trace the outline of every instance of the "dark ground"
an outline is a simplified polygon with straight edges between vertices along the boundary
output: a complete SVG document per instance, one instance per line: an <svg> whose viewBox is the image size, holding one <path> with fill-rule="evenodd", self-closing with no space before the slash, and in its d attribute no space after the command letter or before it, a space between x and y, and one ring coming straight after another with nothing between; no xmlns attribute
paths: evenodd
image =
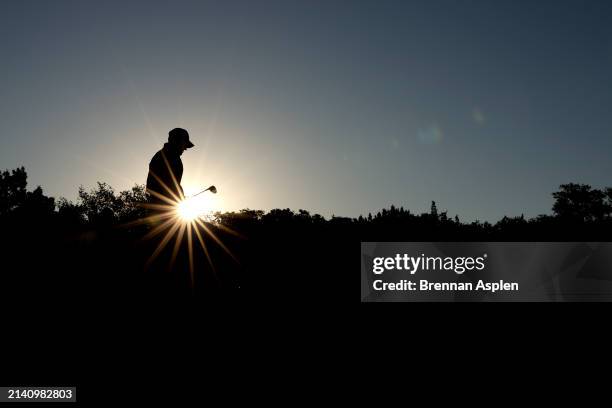
<svg viewBox="0 0 612 408"><path fill-rule="evenodd" d="M269 356L291 351L284 364L314 364L316 369L325 371L315 350L324 345L334 350L325 362L351 358L350 346L357 339L367 339L390 327L403 327L411 332L417 323L429 322L430 327L447 327L449 320L462 323L455 335L477 320L503 321L509 328L516 323L516 312L497 314L494 319L466 306L427 310L435 316L426 318L422 306L413 306L401 314L356 314L361 241L611 241L612 223L610 208L592 205L594 198L607 205L604 194L569 200L586 191L577 189L558 198L554 216L505 218L496 223L465 223L438 212L433 203L431 213L416 215L402 208L391 207L369 217L327 219L304 211L274 210L267 213L248 210L237 213L218 214L214 223L205 224L233 256L201 229L214 269L194 236L194 275L191 281L186 240L180 245L175 261L169 268L174 239L150 266L146 264L161 238L144 240L151 227L145 225L125 227L143 215L135 204L137 196L121 201L103 191L81 194L82 204L62 203L58 205L40 191L26 192L24 175L3 173L0 206L2 268L0 276L0 305L4 318L3 339L5 354L1 368L11 385L78 385L83 401L113 400L106 386L144 380L167 364L173 367L161 371L181 382L184 364L188 369L212 374L230 384L239 376L259 376L270 362ZM385 347L367 341L355 355L358 361ZM536 313L537 327L557 326L561 319ZM249 362L248 372L232 370L238 359ZM426 329L408 334L406 341L424 334ZM134 396L134 392L126 389L118 393ZM361 306L369 312L378 306Z"/></svg>

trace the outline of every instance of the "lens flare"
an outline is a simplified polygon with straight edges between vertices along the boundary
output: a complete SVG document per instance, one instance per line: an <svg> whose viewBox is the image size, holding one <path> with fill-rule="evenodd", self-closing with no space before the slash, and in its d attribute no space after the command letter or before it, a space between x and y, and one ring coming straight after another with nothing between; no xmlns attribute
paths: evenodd
<svg viewBox="0 0 612 408"><path fill-rule="evenodd" d="M217 188L213 185L201 192L184 199L180 198L175 192L181 188L174 176L172 177L173 189L153 173L153 175L163 188L163 192L147 190L152 202L143 203L143 207L152 213L146 217L136 221L124 224L125 226L147 224L151 227L142 240L156 239L155 237L162 236L145 265L145 269L149 270L163 250L174 241L173 251L167 268L172 269L182 244L186 241L189 260L189 272L193 289L195 283L194 276L196 269L194 251L194 243L196 237L216 278L216 269L208 249L207 238L211 238L213 242L223 249L237 264L241 263L217 235L218 231L227 232L244 239L242 235L217 221L214 214L222 208L221 202L217 195ZM166 163L171 174L172 171L168 163ZM209 190L211 194L202 195Z"/></svg>
<svg viewBox="0 0 612 408"><path fill-rule="evenodd" d="M195 200L191 199L186 199L182 201L177 205L177 212L180 219L187 222L192 221L199 217L203 213L201 205Z"/></svg>

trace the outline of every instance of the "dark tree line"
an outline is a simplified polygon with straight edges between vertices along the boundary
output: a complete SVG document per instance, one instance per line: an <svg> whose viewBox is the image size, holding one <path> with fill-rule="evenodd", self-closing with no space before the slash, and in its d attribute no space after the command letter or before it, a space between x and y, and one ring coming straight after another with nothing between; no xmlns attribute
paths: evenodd
<svg viewBox="0 0 612 408"><path fill-rule="evenodd" d="M543 238L547 229L556 234L559 229L571 228L563 239L599 239L602 231L612 220L612 188L597 189L585 184L570 183L561 185L558 191L552 193L554 200L552 215L542 215L528 219L523 216L505 217L495 223L475 221L470 223L462 223L457 215L450 217L447 211L439 212L436 203L432 201L429 213L413 214L410 210L392 205L375 213L355 218L335 216L327 219L319 214L312 214L306 210L276 209L268 211L246 209L236 212L216 213L211 221L236 228L251 228L255 225L295 227L311 226L315 227L328 226L355 229L367 235L382 233L417 238L416 233L425 233L424 239L438 239L460 238L459 234L464 233L469 237L485 240L493 236L498 238L506 235L510 239L534 239L531 234L520 236L521 231L530 233L537 229ZM144 185L137 185L128 190L117 193L108 184L99 182L95 188L88 191L82 185L78 191L78 201L74 203L64 198L56 199L45 196L40 185L31 191L27 191L27 174L24 167L0 173L0 220L7 226L18 220L55 221L62 225L62 229L98 226L110 226L136 220L145 216L145 212L141 204L147 199ZM571 236L576 232L581 232L580 236ZM594 234L584 236L585 232Z"/></svg>
<svg viewBox="0 0 612 408"><path fill-rule="evenodd" d="M554 202L551 215L505 217L496 222L461 222L458 216L450 216L432 201L430 212L416 214L402 207L391 206L375 213L355 218L335 216L328 218L304 210L278 209L267 211L245 209L241 211L218 213L200 229L206 247L201 246L196 236L192 236L193 254L189 261L185 242L172 238L150 268L150 258L160 243L163 234L147 240L152 227L146 223L138 223L145 215L142 203L146 198L143 185L117 193L108 184L100 183L90 191L80 187L77 202L45 196L40 187L27 191L27 174L24 167L0 173L0 249L4 261L0 277L0 299L16 304L85 305L104 310L121 302L151 296L158 302L168 298L168 292L179 296L206 299L217 296L252 296L258 301L267 299L320 298L329 286L330 297L338 296L329 285L320 285L320 279L348 280L359 267L359 244L363 241L610 241L612 237L612 189L599 190L583 184L564 184L553 194ZM196 272L190 275L190 263Z"/></svg>

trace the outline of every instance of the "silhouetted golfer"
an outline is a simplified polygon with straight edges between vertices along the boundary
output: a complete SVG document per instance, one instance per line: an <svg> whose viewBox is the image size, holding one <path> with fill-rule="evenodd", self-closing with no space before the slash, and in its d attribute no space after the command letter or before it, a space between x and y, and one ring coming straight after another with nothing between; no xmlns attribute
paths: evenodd
<svg viewBox="0 0 612 408"><path fill-rule="evenodd" d="M195 145L189 140L189 134L185 129L179 128L174 128L169 133L168 142L164 144L163 148L154 155L150 162L147 180L146 190L149 195L149 204L153 204L149 207L153 212L163 211L159 205L168 207L184 198L184 193L180 183L182 178L183 170L183 165L180 157L185 150Z"/></svg>

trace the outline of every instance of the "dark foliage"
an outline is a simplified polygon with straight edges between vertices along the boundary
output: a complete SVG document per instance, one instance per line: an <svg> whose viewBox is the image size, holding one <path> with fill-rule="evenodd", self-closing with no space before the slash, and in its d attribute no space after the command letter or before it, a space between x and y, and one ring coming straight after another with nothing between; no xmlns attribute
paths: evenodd
<svg viewBox="0 0 612 408"><path fill-rule="evenodd" d="M190 275L187 238L178 243L173 237L153 262L148 262L164 235L145 240L153 226L137 222L145 216L141 203L146 199L143 185L117 194L108 184L100 183L91 191L80 188L77 202L46 197L40 187L27 192L27 175L24 168L1 172L0 187L0 220L3 231L1 245L6 262L1 275L2 298L26 304L36 298L36 305L85 305L102 309L126 302L154 299L156 303L178 299L250 298L261 300L317 299L333 293L323 294L320 279L340 281L359 268L358 250L360 241L609 241L612 234L612 189L598 190L587 185L565 184L554 194L553 215L542 215L527 220L524 216L504 217L494 224L477 221L463 224L458 216L450 217L433 202L428 213L414 214L402 207L391 206L376 213L354 218L334 216L328 219L305 210L275 209L267 212L248 209L236 212L216 213L213 219L199 228L205 247L192 232L194 275Z"/></svg>

